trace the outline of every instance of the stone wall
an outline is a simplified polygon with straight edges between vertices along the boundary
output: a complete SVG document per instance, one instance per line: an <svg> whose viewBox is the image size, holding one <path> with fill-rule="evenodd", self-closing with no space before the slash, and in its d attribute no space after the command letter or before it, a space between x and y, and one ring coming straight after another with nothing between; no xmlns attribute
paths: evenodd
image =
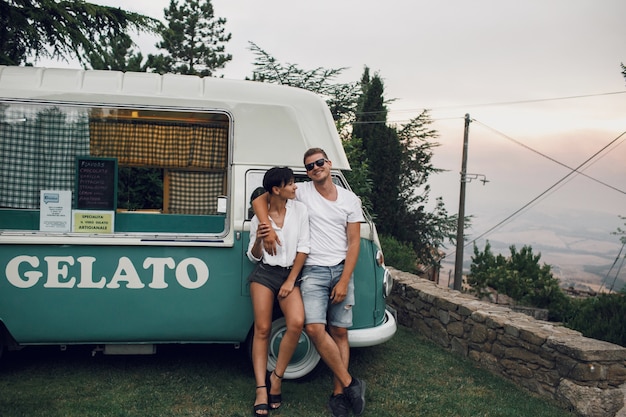
<svg viewBox="0 0 626 417"><path fill-rule="evenodd" d="M470 295L439 286L418 276L390 268L394 279L394 287L388 303L397 310L399 324L418 330L423 335L444 348L478 362L481 366L516 383L532 392L555 399L562 406L582 416L597 417L626 417L625 397L626 393L626 348L613 344L584 337L581 333L550 322L538 320L505 307L481 301Z"/></svg>

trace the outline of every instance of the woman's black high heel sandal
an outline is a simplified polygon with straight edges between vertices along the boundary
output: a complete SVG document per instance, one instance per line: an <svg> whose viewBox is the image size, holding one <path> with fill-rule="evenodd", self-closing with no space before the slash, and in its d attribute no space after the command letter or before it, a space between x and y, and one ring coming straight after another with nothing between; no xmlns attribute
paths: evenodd
<svg viewBox="0 0 626 417"><path fill-rule="evenodd" d="M253 415L256 417L265 417L269 416L270 408L268 403L262 403L253 406ZM265 386L257 386L256 389L266 389L269 387ZM259 411L266 411L266 413L259 413Z"/></svg>
<svg viewBox="0 0 626 417"><path fill-rule="evenodd" d="M271 410L275 410L279 409L282 404L282 394L270 394L271 388L271 384L270 377L272 373L280 380L282 380L284 375L280 376L274 371L267 374L266 380L268 392L268 400ZM275 407L274 404L279 404Z"/></svg>

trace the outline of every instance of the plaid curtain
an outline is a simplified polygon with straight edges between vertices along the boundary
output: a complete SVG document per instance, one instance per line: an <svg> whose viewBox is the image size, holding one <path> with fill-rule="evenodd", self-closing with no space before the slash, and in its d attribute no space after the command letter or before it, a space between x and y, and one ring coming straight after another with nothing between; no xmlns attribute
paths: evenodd
<svg viewBox="0 0 626 417"><path fill-rule="evenodd" d="M177 168L226 169L228 145L228 129L222 126L217 126L181 123L172 123L119 120L105 121L93 119L90 123L91 135L91 154L97 156L116 157L121 165L139 165L158 166L166 168Z"/></svg>
<svg viewBox="0 0 626 417"><path fill-rule="evenodd" d="M89 131L88 118L86 110L71 108L62 109L52 106L36 106L12 105L1 108L0 114L0 207L28 209L39 209L40 189L74 190L75 156L89 154Z"/></svg>
<svg viewBox="0 0 626 417"><path fill-rule="evenodd" d="M178 214L195 214L204 215L217 213L217 197L224 194L224 174L211 172L195 172L173 171L169 173L170 180L169 203L168 212Z"/></svg>

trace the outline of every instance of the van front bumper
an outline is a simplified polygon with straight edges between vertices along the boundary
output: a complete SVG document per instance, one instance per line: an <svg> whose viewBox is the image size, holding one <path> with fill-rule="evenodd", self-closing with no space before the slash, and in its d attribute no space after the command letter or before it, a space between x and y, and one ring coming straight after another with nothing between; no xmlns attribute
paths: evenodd
<svg viewBox="0 0 626 417"><path fill-rule="evenodd" d="M350 347L366 347L381 344L391 339L397 330L396 311L387 305L385 313L385 319L381 325L371 328L351 330L348 330L348 338Z"/></svg>

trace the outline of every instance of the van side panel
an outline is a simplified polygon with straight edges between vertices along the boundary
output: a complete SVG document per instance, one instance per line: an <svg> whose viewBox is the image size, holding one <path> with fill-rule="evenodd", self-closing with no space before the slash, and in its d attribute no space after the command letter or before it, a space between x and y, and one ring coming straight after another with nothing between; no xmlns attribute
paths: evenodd
<svg viewBox="0 0 626 417"><path fill-rule="evenodd" d="M21 344L46 343L62 343L185 342L239 342L244 341L253 321L250 299L242 292L243 266L241 260L242 247L240 242L236 242L235 247L196 247L128 246L123 248L112 246L20 245L0 245L2 275L0 281L0 317L16 341Z"/></svg>
<svg viewBox="0 0 626 417"><path fill-rule="evenodd" d="M353 325L350 329L358 329L371 328L379 325L383 322L385 309L384 302L381 298L382 278L383 268L377 265L375 261L375 246L372 241L361 238L359 257L353 274L355 286L355 300L357 300L353 308Z"/></svg>

